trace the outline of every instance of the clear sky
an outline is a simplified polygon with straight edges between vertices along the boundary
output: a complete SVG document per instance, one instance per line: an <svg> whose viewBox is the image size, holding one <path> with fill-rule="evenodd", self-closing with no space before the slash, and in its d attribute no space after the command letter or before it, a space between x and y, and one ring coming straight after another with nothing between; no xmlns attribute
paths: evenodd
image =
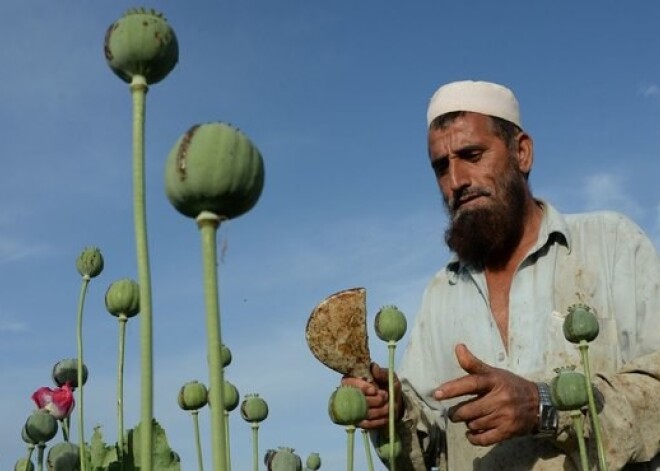
<svg viewBox="0 0 660 471"><path fill-rule="evenodd" d="M163 190L164 160L177 139L193 124L219 120L233 123L247 133L264 154L267 181L260 201L251 212L221 227L218 243L224 254L219 266L223 340L234 354L225 376L244 394L259 393L270 405L270 416L261 426L260 455L268 448L291 446L304 460L310 452L320 452L326 470L345 467L345 432L329 421L326 404L340 377L315 360L305 344L304 329L310 312L323 298L341 289L359 286L367 288L370 332L376 311L385 304L399 305L412 323L425 284L449 256L443 242L445 215L426 154L425 115L428 98L440 84L457 79L487 79L509 85L520 99L523 125L535 140L536 160L530 180L535 194L566 212L601 209L621 210L635 221L660 245L660 206L657 183L660 167L660 2L410 1L160 1L145 5L162 11L176 31L180 48L180 62L171 75L148 91L146 128L148 216L154 304L155 417L162 423L186 470L196 469L191 418L176 406L177 391L187 380L207 381L200 243L196 225L172 209ZM50 371L55 361L76 356L75 321L80 282L74 260L86 245L101 247L107 267L90 285L84 318L85 359L90 371L85 403L86 435L99 423L111 442L116 438L115 397L117 322L104 309L103 296L109 284L122 277L137 277L132 220L130 95L127 87L106 66L102 48L105 28L136 4L123 0L90 2L11 0L0 2L0 163L0 370L3 380L0 408L0 469L10 469L25 450L19 431L33 408L30 396L39 386L51 386ZM126 425L139 421L139 320L128 322L126 397ZM250 429L236 413L232 417L232 460L235 470L251 469ZM370 342L373 359L385 363L386 349L372 332ZM207 412L202 417L205 462L211 467ZM356 469L365 469L361 442L357 442Z"/></svg>

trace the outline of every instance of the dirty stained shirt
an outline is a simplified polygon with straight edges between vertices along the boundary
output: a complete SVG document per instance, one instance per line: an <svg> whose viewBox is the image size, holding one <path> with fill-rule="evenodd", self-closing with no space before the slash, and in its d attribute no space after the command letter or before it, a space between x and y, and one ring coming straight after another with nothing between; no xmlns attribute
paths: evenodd
<svg viewBox="0 0 660 471"><path fill-rule="evenodd" d="M508 352L505 347L489 307L486 279L482 271L453 260L431 280L426 290L398 373L403 382L406 414L397 426L407 452L400 457L398 469L421 471L433 466L453 470L579 470L578 448L567 413L560 413L560 430L557 438L543 439L534 436L516 437L492 447L473 447L465 437L465 425L448 422L446 409L460 400L435 401L431 394L441 383L465 375L455 360L454 346L464 342L477 357L493 366L509 370L532 381L551 381L558 367L581 364L577 347L564 339L561 325L570 305L582 302L596 311L601 332L590 345L590 362L601 410L599 414L606 444L607 459L611 470L621 469L629 462L649 462L660 450L660 274L660 262L656 249L638 226L620 214L609 212L562 215L547 203L539 201L544 213L537 242L514 274L510 295ZM653 462L624 468L660 470L660 458ZM589 439L589 425L585 420L592 465L597 462L594 441Z"/></svg>

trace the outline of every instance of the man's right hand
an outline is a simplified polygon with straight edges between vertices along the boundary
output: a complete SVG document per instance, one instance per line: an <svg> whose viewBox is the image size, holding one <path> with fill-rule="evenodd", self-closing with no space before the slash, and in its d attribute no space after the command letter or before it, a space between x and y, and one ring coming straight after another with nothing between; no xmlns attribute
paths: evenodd
<svg viewBox="0 0 660 471"><path fill-rule="evenodd" d="M360 427L368 430L381 428L388 425L389 419L388 390L388 370L381 368L377 363L371 363L371 373L373 378L373 382L364 379L345 376L341 381L342 385L357 387L363 392L367 400L368 408L368 413L367 418L359 424ZM403 401L400 382L395 374L394 379L395 409L394 414L396 420L403 416Z"/></svg>

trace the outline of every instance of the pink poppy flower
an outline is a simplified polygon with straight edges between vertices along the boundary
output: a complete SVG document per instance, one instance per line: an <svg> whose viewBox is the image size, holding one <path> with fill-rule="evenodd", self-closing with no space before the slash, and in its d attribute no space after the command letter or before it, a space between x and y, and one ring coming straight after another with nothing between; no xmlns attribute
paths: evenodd
<svg viewBox="0 0 660 471"><path fill-rule="evenodd" d="M50 412L53 417L59 420L69 417L74 407L74 399L72 390L68 383L60 387L52 389L48 387L42 387L33 393L31 397L39 409L45 409Z"/></svg>

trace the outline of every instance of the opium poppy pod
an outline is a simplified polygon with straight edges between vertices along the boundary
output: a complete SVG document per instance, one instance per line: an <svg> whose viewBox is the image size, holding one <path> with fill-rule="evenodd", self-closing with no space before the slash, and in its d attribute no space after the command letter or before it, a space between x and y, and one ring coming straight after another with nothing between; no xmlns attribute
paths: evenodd
<svg viewBox="0 0 660 471"><path fill-rule="evenodd" d="M224 380L223 385L223 394L224 408L226 412L230 412L237 408L240 401L240 395L238 389L233 384L226 380ZM209 406L213 407L211 397L211 392L209 387Z"/></svg>
<svg viewBox="0 0 660 471"><path fill-rule="evenodd" d="M35 467L32 461L27 459L28 458L20 458L16 463L14 469L14 471L34 471Z"/></svg>
<svg viewBox="0 0 660 471"><path fill-rule="evenodd" d="M384 341L392 341L397 342L404 336L407 329L407 322L403 313L396 306L384 306L377 314L375 318L375 330L378 337Z"/></svg>
<svg viewBox="0 0 660 471"><path fill-rule="evenodd" d="M165 78L178 62L178 43L174 31L161 13L143 8L129 10L118 20L107 28L104 43L104 52L107 63L114 73L127 83L131 82L134 76L142 76L148 84L154 84Z"/></svg>
<svg viewBox="0 0 660 471"><path fill-rule="evenodd" d="M104 260L100 250L96 247L87 247L81 252L76 261L76 266L77 270L82 277L93 278L99 275L102 271L104 267Z"/></svg>
<svg viewBox="0 0 660 471"><path fill-rule="evenodd" d="M203 212L210 212L223 219L230 219L242 215L253 207L260 197L264 183L264 167L261 153L245 134L229 124L217 122L192 126L177 142L167 158L165 176L166 194L172 205L185 216L196 218Z"/></svg>
<svg viewBox="0 0 660 471"><path fill-rule="evenodd" d="M567 411L580 409L588 404L588 396L587 383L584 375L576 371L574 367L565 367L557 369L558 375L552 380L550 385L551 399L553 404L558 410Z"/></svg>
<svg viewBox="0 0 660 471"><path fill-rule="evenodd" d="M306 467L310 470L314 471L318 470L321 466L321 459L319 454L314 452L315 453L310 453L310 454L307 458L306 463Z"/></svg>
<svg viewBox="0 0 660 471"><path fill-rule="evenodd" d="M224 407L227 412L230 412L237 408L240 401L240 396L237 388L233 384L226 380L224 380L223 387L223 393Z"/></svg>
<svg viewBox="0 0 660 471"><path fill-rule="evenodd" d="M47 457L48 469L54 471L68 471L78 469L80 454L78 445L68 442L61 442L52 446L49 450Z"/></svg>
<svg viewBox="0 0 660 471"><path fill-rule="evenodd" d="M287 447L279 447L277 451L272 452L267 458L267 469L270 471L302 471L302 460L298 455L294 453L294 449Z"/></svg>
<svg viewBox="0 0 660 471"><path fill-rule="evenodd" d="M583 341L589 342L593 340L598 336L599 330L599 326L597 318L590 308L583 304L577 304L569 307L568 312L563 324L563 332L566 339L572 343L579 343Z"/></svg>
<svg viewBox="0 0 660 471"><path fill-rule="evenodd" d="M200 409L206 405L208 400L208 391L205 385L197 381L192 381L183 385L180 389L178 396L178 403L181 409L188 411Z"/></svg>
<svg viewBox="0 0 660 471"><path fill-rule="evenodd" d="M125 278L116 281L111 284L105 294L105 302L106 308L110 314L116 317L123 315L129 318L133 317L138 314L140 309L139 298L139 284L131 279Z"/></svg>
<svg viewBox="0 0 660 471"><path fill-rule="evenodd" d="M332 394L329 401L328 412L331 419L335 424L347 426L352 425L356 425L367 417L368 409L366 398L360 389L349 386L339 386Z"/></svg>
<svg viewBox="0 0 660 471"><path fill-rule="evenodd" d="M54 366L52 372L52 378L55 384L59 387L61 387L68 383L71 388L78 388L78 364L77 359L64 359L57 362ZM88 368L83 363L82 368L82 378L83 386L86 382L88 377Z"/></svg>
<svg viewBox="0 0 660 471"><path fill-rule="evenodd" d="M247 394L241 404L240 412L243 419L248 422L261 422L267 418L269 410L266 401L257 394Z"/></svg>
<svg viewBox="0 0 660 471"><path fill-rule="evenodd" d="M51 413L44 409L38 409L29 416L24 426L25 432L28 437L36 443L45 443L52 439L57 434L58 428L57 420L53 416Z"/></svg>

